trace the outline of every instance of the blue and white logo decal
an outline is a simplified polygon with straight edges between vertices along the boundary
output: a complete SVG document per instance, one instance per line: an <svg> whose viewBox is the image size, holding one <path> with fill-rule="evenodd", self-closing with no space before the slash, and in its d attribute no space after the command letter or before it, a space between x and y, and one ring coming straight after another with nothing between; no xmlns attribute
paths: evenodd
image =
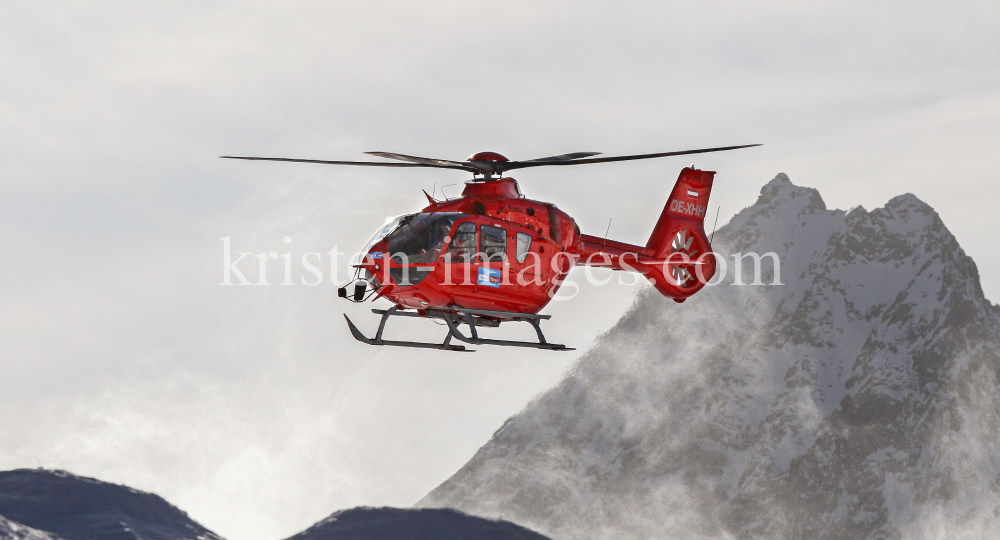
<svg viewBox="0 0 1000 540"><path fill-rule="evenodd" d="M384 252L371 252L370 254L373 259L382 259L383 257Z"/></svg>
<svg viewBox="0 0 1000 540"><path fill-rule="evenodd" d="M479 267L477 285L484 285L499 288L501 280L501 271L498 269L492 269L484 267Z"/></svg>

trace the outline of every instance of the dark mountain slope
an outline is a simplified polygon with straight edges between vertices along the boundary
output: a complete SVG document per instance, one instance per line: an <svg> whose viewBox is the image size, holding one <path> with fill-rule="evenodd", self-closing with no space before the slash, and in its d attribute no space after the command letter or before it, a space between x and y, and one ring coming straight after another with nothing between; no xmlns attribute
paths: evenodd
<svg viewBox="0 0 1000 540"><path fill-rule="evenodd" d="M21 469L12 471L0 472L0 515L21 524L70 540L222 540L219 536L190 519L186 514L156 495L139 491L120 485L108 483L59 471Z"/></svg>
<svg viewBox="0 0 1000 540"><path fill-rule="evenodd" d="M355 508L338 512L287 540L483 540L547 540L544 536L509 522L483 519L448 509Z"/></svg>

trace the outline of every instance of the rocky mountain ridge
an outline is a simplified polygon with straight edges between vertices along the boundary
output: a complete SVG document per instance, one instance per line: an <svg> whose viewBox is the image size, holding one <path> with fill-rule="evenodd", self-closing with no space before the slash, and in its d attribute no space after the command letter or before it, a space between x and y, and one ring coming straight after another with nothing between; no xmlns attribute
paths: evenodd
<svg viewBox="0 0 1000 540"><path fill-rule="evenodd" d="M615 327L606 333L561 382L509 420L462 469L417 504L422 507L453 507L476 515L505 517L558 539L651 538L952 538L985 533L1000 516L1000 453L993 448L1000 435L1000 309L983 297L976 267L931 208L911 194L897 196L879 209L827 210L817 190L795 186L781 174L762 188L759 199L716 233L715 248L729 262L725 279L679 306L647 289ZM754 261L747 256L736 266L732 255L752 252L777 254L780 266L763 257L761 286L733 285L739 266L740 283L751 283Z"/></svg>

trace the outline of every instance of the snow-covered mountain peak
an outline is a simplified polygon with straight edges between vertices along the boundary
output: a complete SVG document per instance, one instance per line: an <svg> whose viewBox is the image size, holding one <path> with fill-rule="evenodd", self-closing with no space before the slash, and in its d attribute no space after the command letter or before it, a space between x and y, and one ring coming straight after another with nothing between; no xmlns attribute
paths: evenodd
<svg viewBox="0 0 1000 540"><path fill-rule="evenodd" d="M802 210L814 211L825 210L826 207L817 189L794 185L785 173L779 173L776 177L762 187L758 198L754 206L759 207L771 204L795 205L799 202L803 203Z"/></svg>
<svg viewBox="0 0 1000 540"><path fill-rule="evenodd" d="M742 210L717 232L715 242L718 252L720 247L734 252L786 250L787 245L809 243L795 238L801 234L801 226L809 217L819 213L830 218L833 214L827 211L825 204L817 190L792 184L788 177L782 173L763 186L755 204ZM769 249L761 249L766 245Z"/></svg>
<svg viewBox="0 0 1000 540"><path fill-rule="evenodd" d="M777 174L774 178L765 184L764 188L787 186L793 185L791 181L787 174L782 172Z"/></svg>
<svg viewBox="0 0 1000 540"><path fill-rule="evenodd" d="M765 184L756 203L740 212L716 234L715 249L730 265L724 279L679 306L646 289L619 323L598 341L561 383L508 421L464 468L419 503L428 506L452 506L474 514L506 517L557 538L677 537L802 538L927 537L982 531L1000 514L1000 455L981 451L1000 438L1000 310L983 298L976 267L930 206L907 193L876 209L827 210L817 190L794 185L784 174ZM751 285L755 261L733 255L774 252L780 263L763 258L760 285Z"/></svg>
<svg viewBox="0 0 1000 540"><path fill-rule="evenodd" d="M885 204L885 209L898 212L916 212L928 215L937 213L928 205L913 194L906 193L892 198Z"/></svg>

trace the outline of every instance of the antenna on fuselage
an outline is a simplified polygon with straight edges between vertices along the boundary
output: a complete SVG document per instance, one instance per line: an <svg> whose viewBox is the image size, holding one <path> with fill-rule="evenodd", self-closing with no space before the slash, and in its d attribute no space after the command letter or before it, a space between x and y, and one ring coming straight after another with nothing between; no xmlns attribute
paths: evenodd
<svg viewBox="0 0 1000 540"><path fill-rule="evenodd" d="M717 213L713 227L712 235L711 235L709 244L710 243L711 245L713 238L714 240L714 235L716 228L719 215L719 211L721 210L721 206L717 208Z"/></svg>

